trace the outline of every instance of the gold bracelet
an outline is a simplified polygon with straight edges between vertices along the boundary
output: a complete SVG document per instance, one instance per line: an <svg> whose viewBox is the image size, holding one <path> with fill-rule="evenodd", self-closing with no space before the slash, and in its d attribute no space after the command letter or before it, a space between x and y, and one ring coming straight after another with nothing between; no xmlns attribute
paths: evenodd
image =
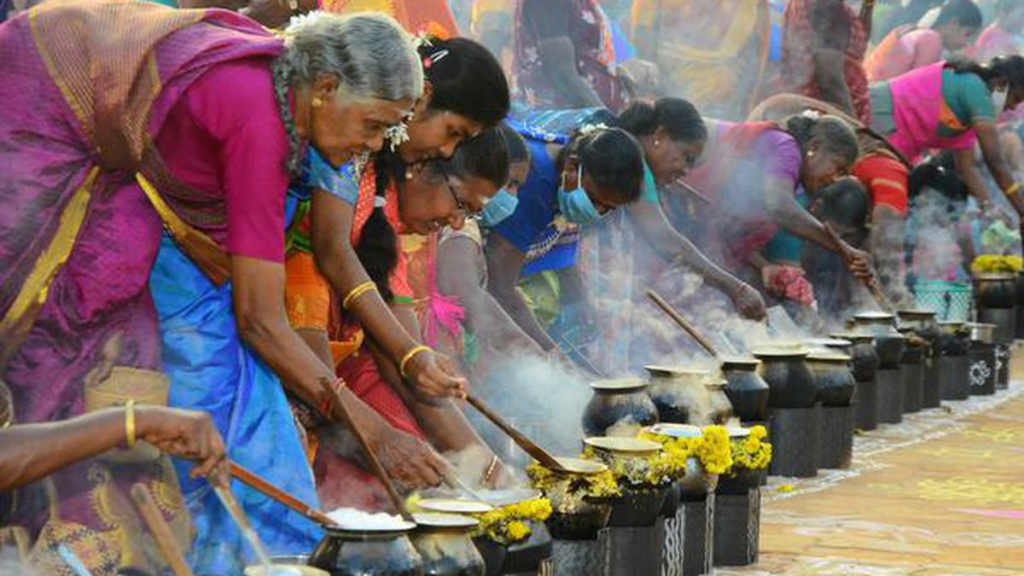
<svg viewBox="0 0 1024 576"><path fill-rule="evenodd" d="M1021 188L1021 182L1015 182L1012 186L1005 191L1004 194L1009 197L1019 192Z"/></svg>
<svg viewBox="0 0 1024 576"><path fill-rule="evenodd" d="M417 345L407 352L400 361L400 374L404 379L408 376L406 371L407 365L412 359L413 357L422 352L433 352L432 348L424 345Z"/></svg>
<svg viewBox="0 0 1024 576"><path fill-rule="evenodd" d="M126 443L128 449L134 449L136 445L135 407L135 399L131 399L127 401L125 408L125 425Z"/></svg>
<svg viewBox="0 0 1024 576"><path fill-rule="evenodd" d="M497 455L493 455L483 475L483 483L486 484L490 482L492 478L500 460Z"/></svg>
<svg viewBox="0 0 1024 576"><path fill-rule="evenodd" d="M366 293L367 292L377 290L376 284L372 281L367 281L358 285L349 291L349 292L344 298L342 304L342 308L347 310L352 302L358 297Z"/></svg>

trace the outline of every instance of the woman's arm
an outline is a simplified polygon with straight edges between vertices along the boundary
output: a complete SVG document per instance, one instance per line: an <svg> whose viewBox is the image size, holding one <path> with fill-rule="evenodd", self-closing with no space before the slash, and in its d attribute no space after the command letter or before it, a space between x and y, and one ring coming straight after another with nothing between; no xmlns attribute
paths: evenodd
<svg viewBox="0 0 1024 576"><path fill-rule="evenodd" d="M354 288L370 280L349 240L354 214L354 206L321 190L316 190L313 195L312 220L312 244L318 270L342 299ZM355 299L349 307L364 329L397 365L404 355L419 344L402 326L377 291L370 291ZM435 353L425 352L414 355L408 362L408 373L422 393L439 397L462 393L466 381L443 370L438 364Z"/></svg>
<svg viewBox="0 0 1024 576"><path fill-rule="evenodd" d="M483 286L483 278L479 278L480 267L472 264L483 256L478 245L467 237L453 237L439 244L437 254L437 286L440 293L457 297L464 310L464 326L485 344L498 348L543 353L541 345L528 336Z"/></svg>
<svg viewBox="0 0 1024 576"><path fill-rule="evenodd" d="M1001 146L997 126L993 122L981 121L974 124L984 159L989 170L1000 189L1005 192L1011 190L1016 184L1015 178L1010 170ZM1020 216L1024 214L1024 199L1018 191L1007 195ZM966 163L967 157L961 159L959 152L956 156L958 172L961 168L961 162ZM987 199L987 191L982 191L983 196ZM973 168L973 153L970 158ZM984 189L983 182L979 188ZM972 195L976 192L971 188Z"/></svg>
<svg viewBox="0 0 1024 576"><path fill-rule="evenodd" d="M824 248L840 255L845 259L853 274L864 281L871 281L873 277L870 255L853 247L839 239L835 239L826 231L825 226L798 203L792 192L793 183L785 179L769 176L765 178L765 200L768 215L775 223L803 239L813 242Z"/></svg>
<svg viewBox="0 0 1024 576"><path fill-rule="evenodd" d="M705 279L709 284L730 297L748 318L759 320L766 315L764 303L757 291L715 265L683 235L676 230L668 221L660 205L644 202L636 202L626 207L627 216L641 235L659 254L662 258L669 261L674 260L687 266Z"/></svg>
<svg viewBox="0 0 1024 576"><path fill-rule="evenodd" d="M0 431L0 493L16 489L76 463L125 444L127 437L126 408L107 408L64 421L36 424L17 425ZM193 477L212 475L215 481L223 482L227 479L224 444L209 415L205 413L150 406L139 406L134 409L136 438L150 443L172 455L198 461L192 472Z"/></svg>
<svg viewBox="0 0 1024 576"><path fill-rule="evenodd" d="M525 261L525 255L499 234L490 234L485 250L489 278L488 290L523 331L539 344L546 352L558 347L540 324L517 289L518 280Z"/></svg>

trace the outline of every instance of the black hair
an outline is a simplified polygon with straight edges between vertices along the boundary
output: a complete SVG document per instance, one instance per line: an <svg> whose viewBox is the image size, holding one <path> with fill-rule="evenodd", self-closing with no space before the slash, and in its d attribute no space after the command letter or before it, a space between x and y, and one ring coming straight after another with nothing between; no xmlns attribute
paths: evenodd
<svg viewBox="0 0 1024 576"><path fill-rule="evenodd" d="M966 201L969 194L968 188L956 170L952 154L944 153L938 156L930 158L914 167L908 175L908 197L913 201L926 189L934 190L951 202L956 203L961 203Z"/></svg>
<svg viewBox="0 0 1024 576"><path fill-rule="evenodd" d="M818 218L823 221L834 222L859 229L864 229L868 220L870 209L870 200L864 187L857 179L850 177L837 179L833 184L824 187L818 192L816 202L818 207L817 212Z"/></svg>
<svg viewBox="0 0 1024 576"><path fill-rule="evenodd" d="M484 46L472 40L458 37L446 40L431 38L417 49L423 62L425 79L430 82L433 91L428 106L428 111L449 111L466 117L487 127L496 126L510 111L510 99L508 82L499 62Z"/></svg>
<svg viewBox="0 0 1024 576"><path fill-rule="evenodd" d="M662 97L652 102L640 100L632 102L618 117L616 124L636 137L652 135L659 128L664 128L672 140L678 142L694 142L706 140L708 133L706 125L695 106L687 100L673 97Z"/></svg>
<svg viewBox="0 0 1024 576"><path fill-rule="evenodd" d="M530 154L525 140L522 135L506 123L502 122L496 129L501 135L504 140L508 154L510 164L514 164L522 162L528 162L530 159Z"/></svg>
<svg viewBox="0 0 1024 576"><path fill-rule="evenodd" d="M559 154L557 165L561 170L565 165L565 161L572 156L577 156L583 169L601 189L623 204L633 202L640 197L643 174L643 150L639 143L631 134L620 128L596 128L584 133L577 133Z"/></svg>
<svg viewBox="0 0 1024 576"><path fill-rule="evenodd" d="M505 139L498 128L492 128L462 143L450 160L436 162L444 174L459 178L473 177L487 180L497 188L504 186L508 182L510 160Z"/></svg>
<svg viewBox="0 0 1024 576"><path fill-rule="evenodd" d="M977 5L971 0L948 0L942 7L932 27L934 28L955 21L960 25L967 28L981 28L983 21L983 15Z"/></svg>
<svg viewBox="0 0 1024 576"><path fill-rule="evenodd" d="M959 74L974 74L978 76L990 86L996 80L1006 80L1011 88L1024 88L1024 57L1017 55L997 56L984 65L967 59L958 58L952 59L945 64L945 68L950 69Z"/></svg>
<svg viewBox="0 0 1024 576"><path fill-rule="evenodd" d="M503 186L508 180L509 162L504 140L496 129L490 129L460 144L452 158L446 161L435 159L428 163L423 169L439 176L476 177L487 179L497 187ZM355 251L371 280L375 282L382 297L388 302L392 301L394 296L390 288L389 277L398 262L397 233L387 220L383 207L375 207L364 227ZM407 166L398 154L390 151L383 151L375 156L373 165L375 170L375 193L378 198L385 197L389 184L393 182L400 186L404 183Z"/></svg>
<svg viewBox="0 0 1024 576"><path fill-rule="evenodd" d="M850 125L839 117L828 115L818 116L800 115L790 118L787 122L785 128L792 135L799 145L802 152L806 153L812 144L817 144L822 152L840 157L851 167L860 154L856 133Z"/></svg>

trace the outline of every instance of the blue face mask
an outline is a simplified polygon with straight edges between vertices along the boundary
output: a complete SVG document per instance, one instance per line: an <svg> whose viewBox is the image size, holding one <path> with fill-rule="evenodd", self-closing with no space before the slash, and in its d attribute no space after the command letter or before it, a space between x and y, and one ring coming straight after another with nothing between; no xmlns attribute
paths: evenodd
<svg viewBox="0 0 1024 576"><path fill-rule="evenodd" d="M582 167L579 167L577 178L577 186L574 190L568 191L564 189L558 192L557 196L559 211L569 222L582 225L598 222L602 217L593 204L582 185Z"/></svg>
<svg viewBox="0 0 1024 576"><path fill-rule="evenodd" d="M518 197L508 192L506 189L502 188L490 199L484 207L481 213L481 224L487 227L494 227L506 219L514 213L518 205Z"/></svg>

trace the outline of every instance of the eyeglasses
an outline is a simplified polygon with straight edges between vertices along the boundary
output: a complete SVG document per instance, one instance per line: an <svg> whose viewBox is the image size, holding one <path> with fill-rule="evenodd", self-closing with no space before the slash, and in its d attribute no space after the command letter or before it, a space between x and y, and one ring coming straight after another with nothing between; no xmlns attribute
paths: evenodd
<svg viewBox="0 0 1024 576"><path fill-rule="evenodd" d="M474 211L460 198L451 182L451 180L443 165L440 169L445 181L446 186L450 193L455 203L458 210L462 212L467 220L479 220L482 216L481 211Z"/></svg>

